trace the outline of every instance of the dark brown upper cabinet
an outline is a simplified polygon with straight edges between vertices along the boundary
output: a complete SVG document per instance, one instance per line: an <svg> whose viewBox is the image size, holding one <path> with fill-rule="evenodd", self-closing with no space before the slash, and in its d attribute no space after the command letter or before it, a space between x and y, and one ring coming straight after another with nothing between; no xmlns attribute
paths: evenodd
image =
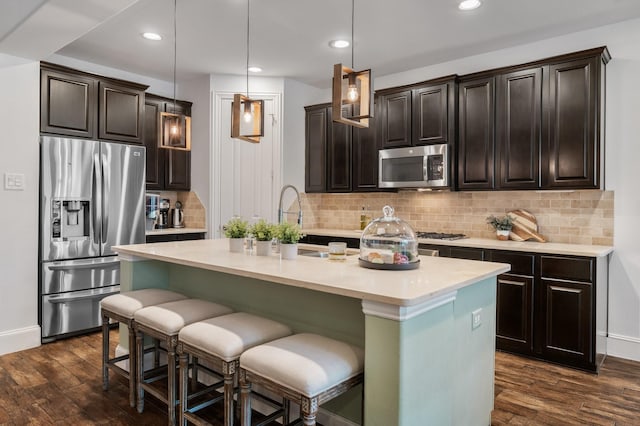
<svg viewBox="0 0 640 426"><path fill-rule="evenodd" d="M97 104L97 83L95 79L86 76L60 70L49 69L42 67L41 72L41 91L40 108L41 132L88 138L94 138L96 134Z"/></svg>
<svg viewBox="0 0 640 426"><path fill-rule="evenodd" d="M326 161L327 151L329 114L330 108L326 105L305 106L305 192L309 193L318 192L327 192L326 184L327 168Z"/></svg>
<svg viewBox="0 0 640 426"><path fill-rule="evenodd" d="M144 102L146 86L135 83L93 75L62 66L42 62L41 67L41 127L40 132L85 138L109 140L130 143L142 143L144 128Z"/></svg>
<svg viewBox="0 0 640 426"><path fill-rule="evenodd" d="M550 58L528 64L478 73L460 78L459 95L458 190L488 189L596 189L602 187L600 145L603 136L604 86L605 65L611 58L605 47Z"/></svg>
<svg viewBox="0 0 640 426"><path fill-rule="evenodd" d="M113 140L131 143L142 143L143 139L144 107L145 94L144 89L142 90L120 84L102 81L99 84L99 130L98 135L99 139Z"/></svg>
<svg viewBox="0 0 640 426"><path fill-rule="evenodd" d="M496 114L496 188L505 189L538 189L540 185L540 145L542 126L542 90L543 70L542 66L530 69L520 70L499 75L497 79Z"/></svg>
<svg viewBox="0 0 640 426"><path fill-rule="evenodd" d="M478 79L462 80L459 85L459 100L458 105L459 109L458 162L458 188L462 190L487 189L492 189L494 185L494 137L495 77L487 77Z"/></svg>
<svg viewBox="0 0 640 426"><path fill-rule="evenodd" d="M546 140L544 147L543 187L551 188L597 188L599 184L600 139L599 128L601 107L604 108L603 99L600 99L600 78L604 71L603 60L598 56L549 65L548 70L548 84L547 118L545 130Z"/></svg>
<svg viewBox="0 0 640 426"><path fill-rule="evenodd" d="M160 112L174 112L173 99L147 94L145 98L145 119L144 142L146 149L146 189L151 190L177 190L186 191L190 190L191 176L191 151L165 149L157 148L161 130ZM175 106L175 113L191 116L192 102L177 100Z"/></svg>
<svg viewBox="0 0 640 426"><path fill-rule="evenodd" d="M328 115L328 120L331 124L330 129L330 136L327 142L327 192L351 192L352 144L352 126L332 121L332 112L329 108ZM343 116L350 115L350 107L343 107Z"/></svg>
<svg viewBox="0 0 640 426"><path fill-rule="evenodd" d="M380 91L380 148L390 148L447 143L453 144L455 139L455 112L456 108L455 77L451 76L404 87L384 90Z"/></svg>
<svg viewBox="0 0 640 426"><path fill-rule="evenodd" d="M380 108L381 149L411 146L411 117L412 105L411 90L403 90L396 92L386 93L380 96Z"/></svg>
<svg viewBox="0 0 640 426"><path fill-rule="evenodd" d="M367 128L353 128L352 132L352 191L365 192L378 191L378 142L377 138L378 128L376 119L370 119L370 126ZM379 98L375 98L374 107L376 117L379 113Z"/></svg>

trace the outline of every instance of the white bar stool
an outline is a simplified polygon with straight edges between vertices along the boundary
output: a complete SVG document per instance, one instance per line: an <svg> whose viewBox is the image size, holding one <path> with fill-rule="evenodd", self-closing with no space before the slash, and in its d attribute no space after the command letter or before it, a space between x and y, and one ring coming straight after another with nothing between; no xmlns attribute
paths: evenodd
<svg viewBox="0 0 640 426"><path fill-rule="evenodd" d="M134 313L138 310L146 307L188 298L180 293L161 289L142 289L116 294L102 299L100 303L102 319L102 336L103 340L102 357L103 389L108 391L109 381L109 369L129 380L129 398L131 407L136 407L136 387L135 380L137 376L135 369L137 365L136 358L134 325ZM127 325L129 337L129 353L118 357L109 358L109 319L114 320ZM122 368L115 363L129 359L129 371Z"/></svg>
<svg viewBox="0 0 640 426"><path fill-rule="evenodd" d="M304 426L312 426L316 424L316 417L319 406L363 382L364 350L356 346L320 335L304 333L285 337L250 349L241 354L239 375L241 406L241 422L243 426L251 426L251 385L257 384L287 399L300 404L301 415Z"/></svg>
<svg viewBox="0 0 640 426"><path fill-rule="evenodd" d="M168 425L176 425L176 356L175 352L178 341L178 335L181 329L187 325L206 319L232 313L232 308L199 299L186 299L145 308L136 311L134 315L134 325L136 340L137 362L137 409L139 413L143 413L145 391L164 402L168 405ZM167 350L167 366L166 371L162 367L162 372L154 371L147 373L152 376L146 378L144 368L144 335L146 335L164 342ZM164 377L166 372L168 386L166 390L153 387L153 383Z"/></svg>
<svg viewBox="0 0 640 426"><path fill-rule="evenodd" d="M188 381L188 358L190 354L198 360L205 360L210 362L214 371L222 373L224 380L223 396L224 402L224 426L232 426L234 419L233 401L234 397L234 385L237 375L237 368L240 356L246 349L292 334L289 327L278 322L244 312L237 312L188 325L180 330L178 348L180 363L180 395L181 417L180 424L186 426L188 421L198 425L211 424L195 413L203 408L207 407L220 399L219 397L202 402L195 407L189 408Z"/></svg>

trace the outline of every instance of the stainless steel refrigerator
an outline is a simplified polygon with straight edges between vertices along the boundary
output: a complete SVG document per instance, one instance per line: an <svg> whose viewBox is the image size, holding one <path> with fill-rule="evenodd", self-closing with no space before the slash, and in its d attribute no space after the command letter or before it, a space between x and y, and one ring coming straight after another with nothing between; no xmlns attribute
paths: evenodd
<svg viewBox="0 0 640 426"><path fill-rule="evenodd" d="M145 242L144 192L145 188L145 147L50 136L41 136L40 234L40 320L43 342L90 330L101 325L99 303L101 299L119 291L120 264L111 246Z"/></svg>

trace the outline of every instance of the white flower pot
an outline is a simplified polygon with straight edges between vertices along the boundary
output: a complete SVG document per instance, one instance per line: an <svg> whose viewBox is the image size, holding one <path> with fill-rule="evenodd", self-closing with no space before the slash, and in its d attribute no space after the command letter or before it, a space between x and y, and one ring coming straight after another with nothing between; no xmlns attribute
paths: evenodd
<svg viewBox="0 0 640 426"><path fill-rule="evenodd" d="M511 230L496 230L497 239L505 241L509 239L510 231Z"/></svg>
<svg viewBox="0 0 640 426"><path fill-rule="evenodd" d="M285 244L281 243L280 246L280 251L282 260L283 259L296 259L298 250L297 244Z"/></svg>
<svg viewBox="0 0 640 426"><path fill-rule="evenodd" d="M230 252L239 253L243 253L244 249L244 238L229 238L229 248Z"/></svg>
<svg viewBox="0 0 640 426"><path fill-rule="evenodd" d="M271 242L270 240L268 241L256 241L256 255L261 256L270 256L271 254Z"/></svg>

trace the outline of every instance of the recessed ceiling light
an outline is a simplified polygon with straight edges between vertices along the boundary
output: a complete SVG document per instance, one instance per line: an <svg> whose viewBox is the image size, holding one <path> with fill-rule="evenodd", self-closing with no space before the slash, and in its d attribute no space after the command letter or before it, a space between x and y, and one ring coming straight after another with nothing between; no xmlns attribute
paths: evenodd
<svg viewBox="0 0 640 426"><path fill-rule="evenodd" d="M479 0L464 0L459 3L459 9L464 11L471 10L475 9L481 6L481 1Z"/></svg>
<svg viewBox="0 0 640 426"><path fill-rule="evenodd" d="M162 36L156 33L150 32L146 32L142 34L142 36L143 38L154 41L158 41L162 40Z"/></svg>
<svg viewBox="0 0 640 426"><path fill-rule="evenodd" d="M350 42L346 40L333 40L329 42L329 46L333 48L345 48L349 46L350 44Z"/></svg>
<svg viewBox="0 0 640 426"><path fill-rule="evenodd" d="M262 68L255 66L250 66L249 68L248 66L248 71L253 73L257 73L262 72Z"/></svg>

